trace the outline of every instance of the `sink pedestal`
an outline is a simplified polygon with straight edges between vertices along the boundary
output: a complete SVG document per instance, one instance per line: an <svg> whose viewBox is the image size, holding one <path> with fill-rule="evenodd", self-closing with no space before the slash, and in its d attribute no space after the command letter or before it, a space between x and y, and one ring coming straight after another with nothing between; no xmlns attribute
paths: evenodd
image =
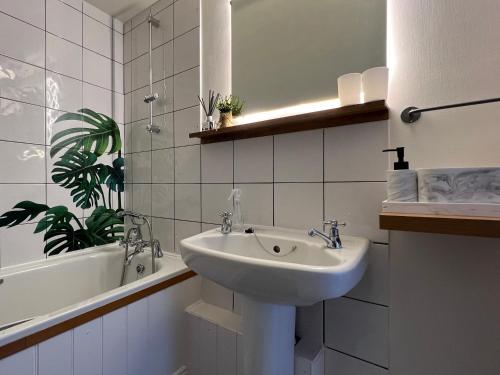
<svg viewBox="0 0 500 375"><path fill-rule="evenodd" d="M248 297L243 297L242 309L243 329L243 351L244 375L294 375L294 369L295 321L295 314L296 310L295 306L281 305L271 304L260 302Z"/></svg>

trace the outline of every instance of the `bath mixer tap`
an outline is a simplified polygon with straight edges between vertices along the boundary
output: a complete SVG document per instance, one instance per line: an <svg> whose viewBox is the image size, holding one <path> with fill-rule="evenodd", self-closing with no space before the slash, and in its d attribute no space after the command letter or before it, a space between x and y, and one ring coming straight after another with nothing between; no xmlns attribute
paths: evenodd
<svg viewBox="0 0 500 375"><path fill-rule="evenodd" d="M323 239L327 243L327 248L334 249L338 249L342 248L342 243L341 241L338 226L346 226L346 223L340 223L336 220L328 220L323 222L323 232L313 228L308 231L308 235L312 237L317 236ZM330 226L330 230L328 234L326 234L326 226Z"/></svg>
<svg viewBox="0 0 500 375"><path fill-rule="evenodd" d="M232 221L231 219L232 213L227 211L225 211L220 214L220 215L222 218L221 229L221 233L223 234L227 234L231 233L232 229Z"/></svg>

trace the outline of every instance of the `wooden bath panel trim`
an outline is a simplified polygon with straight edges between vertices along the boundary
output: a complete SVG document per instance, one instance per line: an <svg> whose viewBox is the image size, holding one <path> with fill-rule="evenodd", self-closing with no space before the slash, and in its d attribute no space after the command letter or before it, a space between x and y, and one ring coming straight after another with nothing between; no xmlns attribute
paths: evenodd
<svg viewBox="0 0 500 375"><path fill-rule="evenodd" d="M160 291L175 285L196 276L196 273L192 271L187 271L172 278L131 294L122 298L82 314L39 331L0 347L0 360L42 342L48 339L86 323L132 303Z"/></svg>

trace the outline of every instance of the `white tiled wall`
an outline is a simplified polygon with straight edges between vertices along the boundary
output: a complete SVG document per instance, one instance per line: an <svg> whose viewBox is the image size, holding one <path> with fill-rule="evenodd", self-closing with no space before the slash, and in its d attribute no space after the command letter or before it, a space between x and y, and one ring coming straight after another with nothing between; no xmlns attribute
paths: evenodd
<svg viewBox="0 0 500 375"><path fill-rule="evenodd" d="M85 107L110 115L120 124L124 124L123 103L123 41L123 25L85 1L77 0L62 1L58 0L1 0L0 5L0 155L1 159L0 168L1 213L11 209L13 205L23 200L29 200L45 204L72 204L68 191L52 183L50 172L52 162L47 154L53 129L54 120L65 111L73 111ZM43 258L43 235L33 235L34 224L28 224L9 229L0 229L0 266L7 266ZM79 210L78 216L84 216L83 210Z"/></svg>
<svg viewBox="0 0 500 375"><path fill-rule="evenodd" d="M115 375L119 374L138 375L171 375L188 363L187 349L188 343L186 334L188 327L187 316L184 312L185 308L197 300L200 292L200 277L195 277L126 306L75 328L0 361L0 375L17 375Z"/></svg>

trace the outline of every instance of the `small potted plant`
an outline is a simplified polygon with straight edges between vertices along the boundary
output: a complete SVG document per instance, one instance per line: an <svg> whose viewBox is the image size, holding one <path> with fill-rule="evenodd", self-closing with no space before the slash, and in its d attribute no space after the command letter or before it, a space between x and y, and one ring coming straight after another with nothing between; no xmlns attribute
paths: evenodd
<svg viewBox="0 0 500 375"><path fill-rule="evenodd" d="M218 99L216 106L220 113L219 128L223 128L228 127L232 125L233 116L237 116L241 114L243 107L243 102L236 96L231 95Z"/></svg>

